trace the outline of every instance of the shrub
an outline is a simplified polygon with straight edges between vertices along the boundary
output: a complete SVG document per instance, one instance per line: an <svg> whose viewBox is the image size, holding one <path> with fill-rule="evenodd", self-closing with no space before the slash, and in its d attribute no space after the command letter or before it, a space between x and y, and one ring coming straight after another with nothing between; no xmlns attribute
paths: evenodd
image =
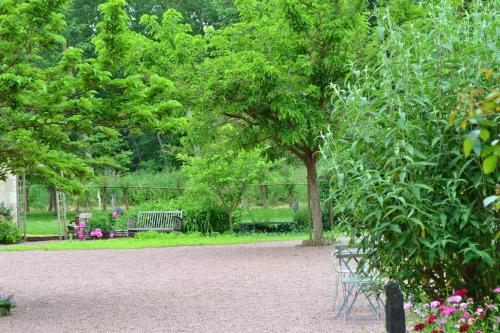
<svg viewBox="0 0 500 333"><path fill-rule="evenodd" d="M2 202L0 202L0 222L3 221L12 219L12 211Z"/></svg>
<svg viewBox="0 0 500 333"><path fill-rule="evenodd" d="M0 244L14 244L19 242L23 239L22 238L21 234L18 228L13 222L9 221L4 221L0 222Z"/></svg>
<svg viewBox="0 0 500 333"><path fill-rule="evenodd" d="M112 214L107 214L103 215L99 215L92 217L89 222L89 225L92 231L93 230L100 229L103 234L108 234L113 230L115 229L115 225L116 221L113 217Z"/></svg>
<svg viewBox="0 0 500 333"><path fill-rule="evenodd" d="M10 311L12 307L15 307L15 304L13 300L13 295L4 293L0 289L0 317L10 315Z"/></svg>
<svg viewBox="0 0 500 333"><path fill-rule="evenodd" d="M363 261L379 273L397 281L410 293L422 292L429 297L443 297L449 288L465 287L478 299L488 294L491 286L498 285L500 264L497 259L499 251L498 232L500 225L495 205L483 206L483 201L494 194L499 177L493 165L487 168L490 173L482 172L481 166L496 148L488 147L486 156L481 151L486 145L485 137L498 138L498 112L486 120L493 124L489 132L481 131L458 118L458 126L451 121L456 114L458 92L475 86L487 91L498 82L498 74L492 73L494 80L488 80L479 68L498 68L498 56L494 51L498 33L490 23L495 19L497 11L491 2L469 1L466 7L448 0L417 7L421 13L416 20L399 25L390 8L382 10L374 38L377 42L377 63L353 74L358 80L336 88L337 95L332 113L343 130L330 133L324 153L335 177L334 194L336 213L342 219L345 231L362 242L364 247L374 249ZM481 103L466 110L473 115ZM475 138L461 128L473 129ZM480 126L481 117L473 120ZM467 136L470 140L462 144Z"/></svg>

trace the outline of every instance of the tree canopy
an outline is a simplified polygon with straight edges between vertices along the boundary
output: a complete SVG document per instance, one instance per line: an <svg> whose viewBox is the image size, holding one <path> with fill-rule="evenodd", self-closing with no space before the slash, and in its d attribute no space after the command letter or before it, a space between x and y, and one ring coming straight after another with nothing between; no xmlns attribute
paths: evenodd
<svg viewBox="0 0 500 333"><path fill-rule="evenodd" d="M226 28L207 32L206 36L210 52L203 66L201 88L205 97L198 107L199 113L212 113L237 123L242 130L242 135L254 144L267 140L272 141L272 148L281 154L289 153L300 159L307 168L315 241L322 242L322 221L318 189L316 165L319 158L319 136L331 123L329 101L331 93L330 85L347 77L351 64L363 61L369 34L367 6L364 1L324 1L318 0L306 2L274 0L270 1L235 1L240 21Z"/></svg>

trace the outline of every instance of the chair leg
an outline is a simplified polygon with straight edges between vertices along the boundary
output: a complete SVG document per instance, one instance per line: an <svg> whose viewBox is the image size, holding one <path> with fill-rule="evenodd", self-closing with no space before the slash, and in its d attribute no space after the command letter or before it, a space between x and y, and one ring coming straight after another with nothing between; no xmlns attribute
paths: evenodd
<svg viewBox="0 0 500 333"><path fill-rule="evenodd" d="M354 294L354 297L349 307L346 309L345 314L345 320L347 321L348 316L351 312L356 301L360 293L360 288L358 288Z"/></svg>
<svg viewBox="0 0 500 333"><path fill-rule="evenodd" d="M342 302L341 306L337 312L336 318L338 318L339 317L346 306L346 303L348 298L347 289L345 284L342 284L342 293L343 297L342 298Z"/></svg>
<svg viewBox="0 0 500 333"><path fill-rule="evenodd" d="M335 287L334 295L332 297L332 310L335 310L336 304L336 302L338 298L339 290L340 276L337 274L336 278Z"/></svg>

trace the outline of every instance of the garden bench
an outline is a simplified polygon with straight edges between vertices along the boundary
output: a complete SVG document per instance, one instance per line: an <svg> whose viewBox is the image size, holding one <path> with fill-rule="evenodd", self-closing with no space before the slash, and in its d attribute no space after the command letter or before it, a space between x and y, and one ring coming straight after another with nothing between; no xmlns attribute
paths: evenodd
<svg viewBox="0 0 500 333"><path fill-rule="evenodd" d="M286 228L286 231L291 231L296 223L297 222L293 222L290 221L286 222L244 222L239 224L240 226L240 230L243 231L256 231L256 229L260 226L277 226L277 228L282 230L281 231Z"/></svg>
<svg viewBox="0 0 500 333"><path fill-rule="evenodd" d="M182 211L139 211L137 216L129 216L128 221L128 233L129 237L133 233L143 231L152 231L165 232L182 231L182 221L183 223Z"/></svg>

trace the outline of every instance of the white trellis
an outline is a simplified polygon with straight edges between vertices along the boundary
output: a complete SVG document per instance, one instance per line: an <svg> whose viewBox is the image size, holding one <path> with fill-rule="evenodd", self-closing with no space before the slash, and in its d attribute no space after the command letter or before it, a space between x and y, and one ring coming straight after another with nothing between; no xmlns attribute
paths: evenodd
<svg viewBox="0 0 500 333"><path fill-rule="evenodd" d="M64 191L56 190L56 205L57 211L58 231L58 235L60 240L61 240L66 237L67 214L67 208L65 195Z"/></svg>
<svg viewBox="0 0 500 333"><path fill-rule="evenodd" d="M17 203L16 212L17 219L17 224L22 233L25 242L27 238L27 204L26 200L27 194L27 182L24 172L22 176L17 176L16 193L17 191L16 199Z"/></svg>

